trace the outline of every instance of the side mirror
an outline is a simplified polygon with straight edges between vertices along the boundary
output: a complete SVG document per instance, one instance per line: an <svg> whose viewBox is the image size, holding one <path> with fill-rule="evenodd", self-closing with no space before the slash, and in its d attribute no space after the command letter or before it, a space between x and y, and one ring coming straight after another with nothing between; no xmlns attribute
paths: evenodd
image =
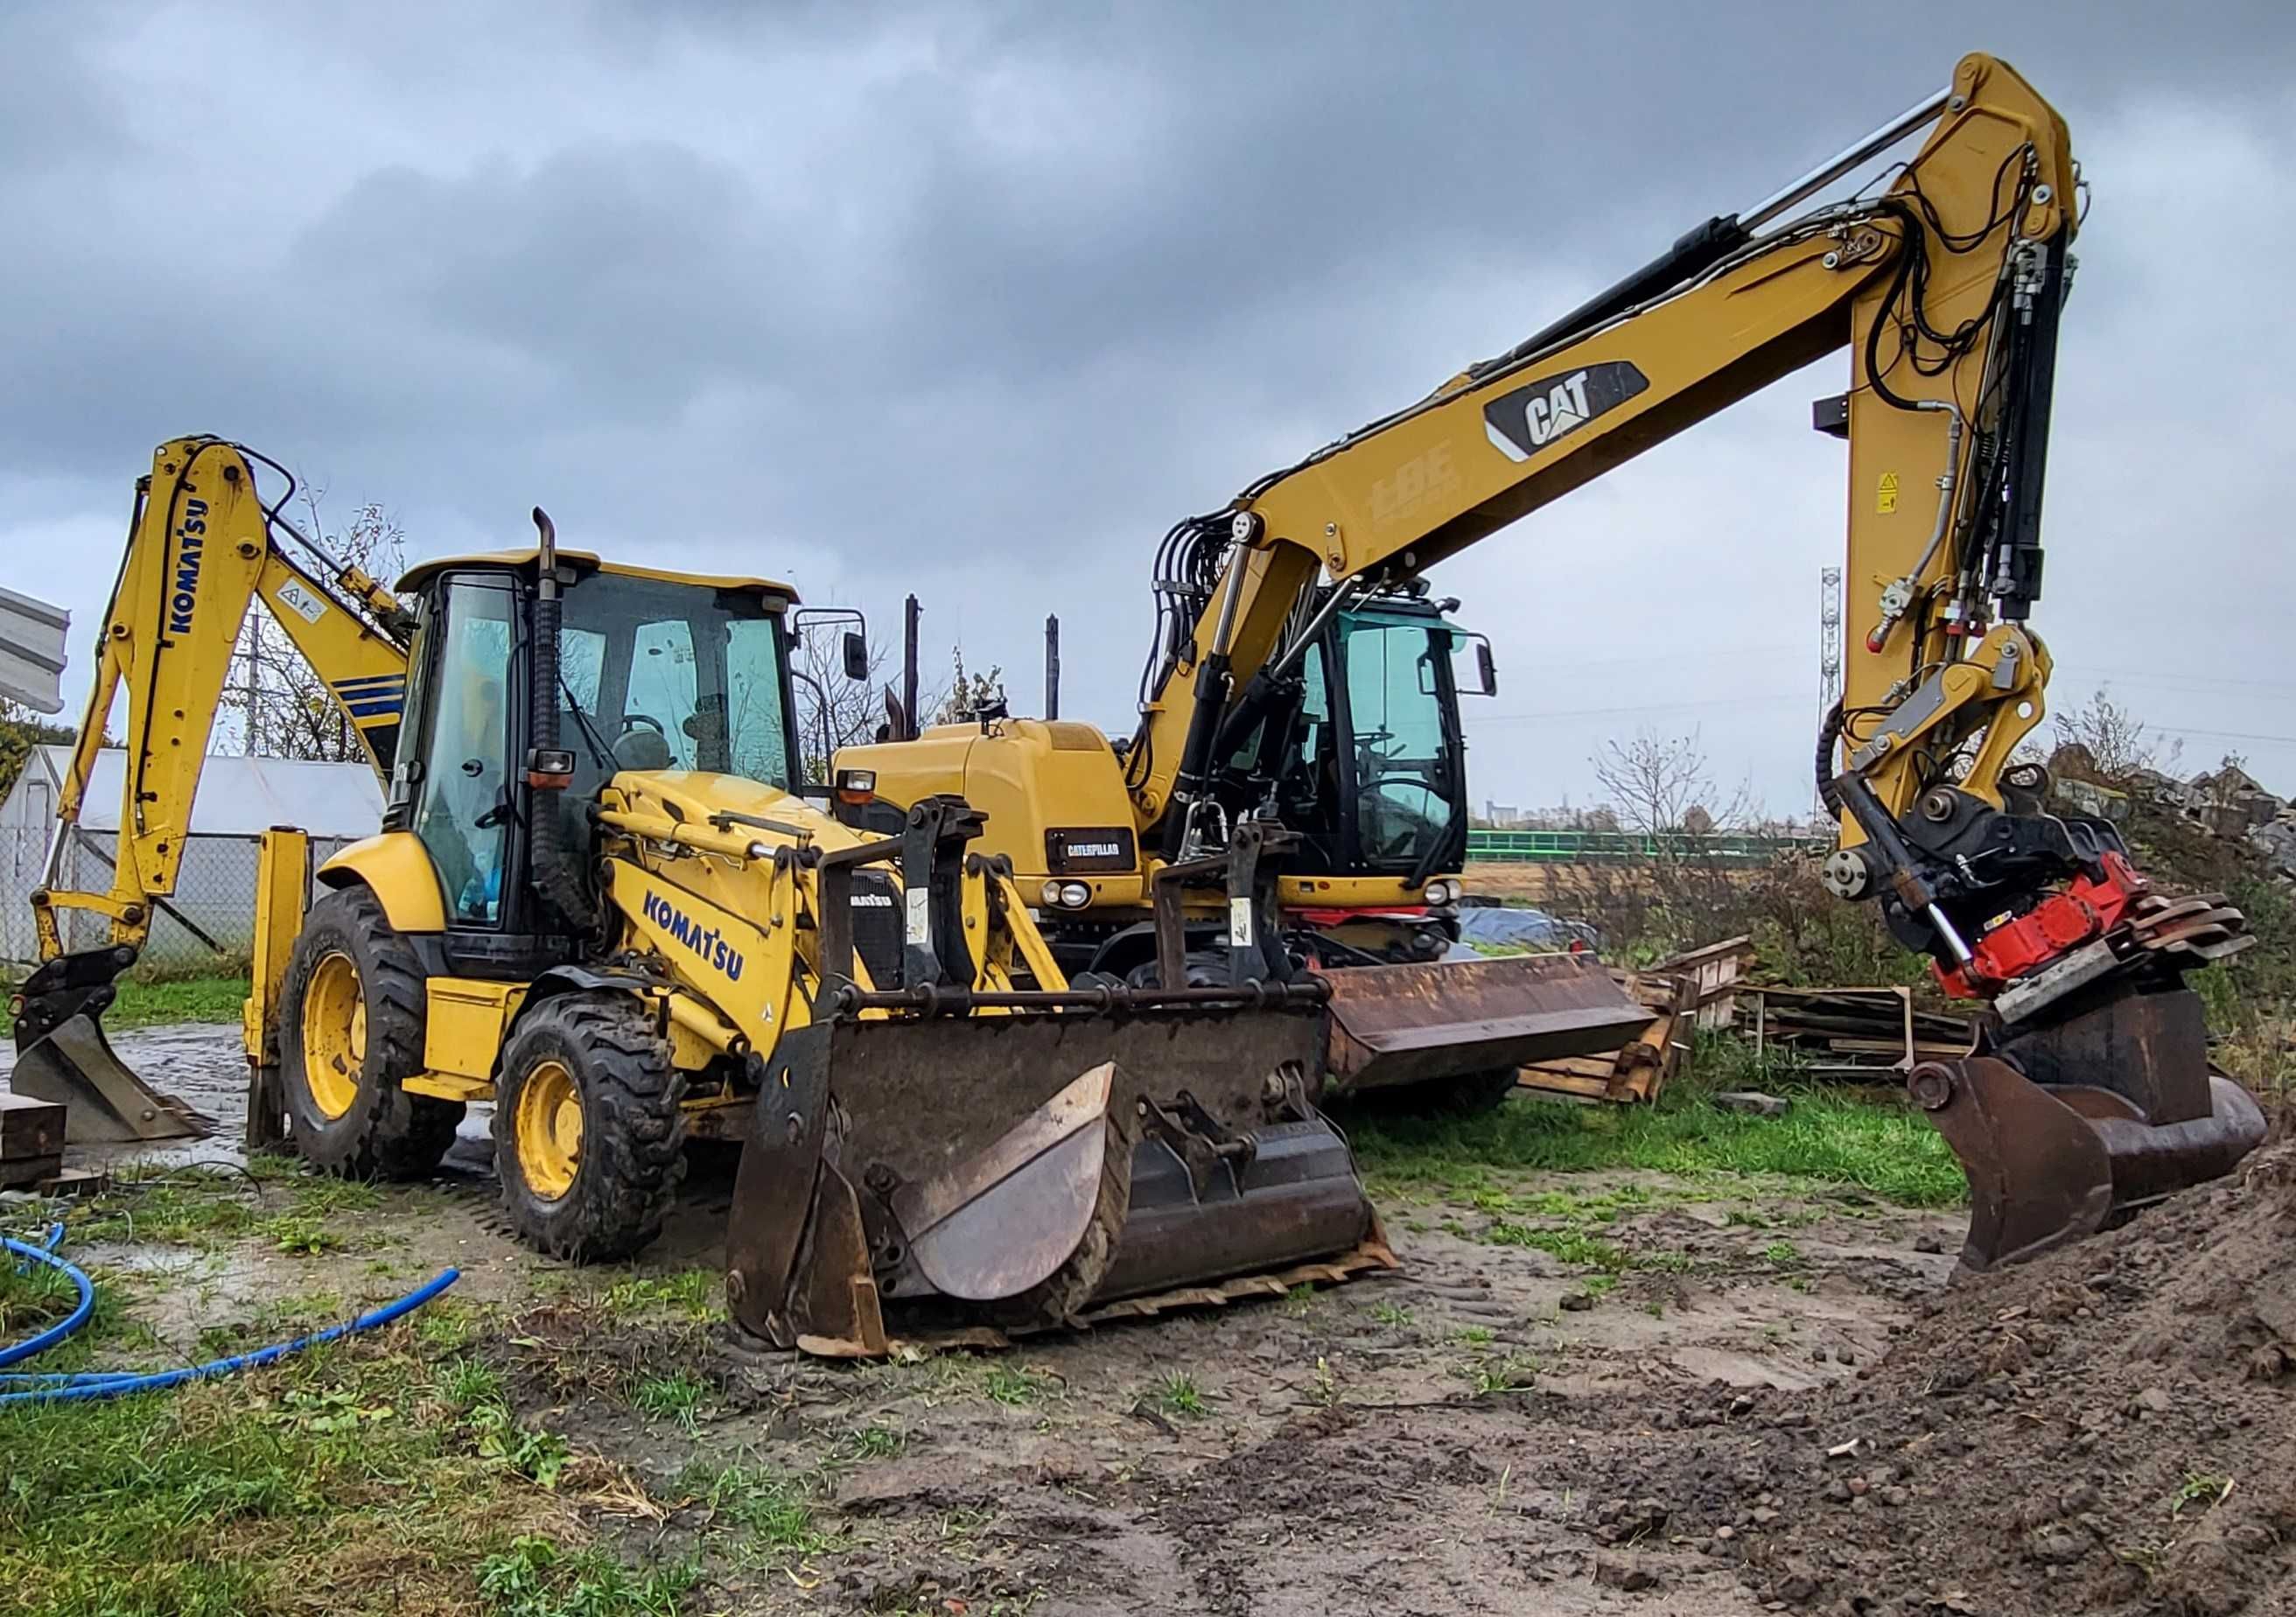
<svg viewBox="0 0 2296 1617"><path fill-rule="evenodd" d="M1488 640L1479 639L1476 644L1476 662L1480 683L1480 693L1486 696L1496 696L1499 689L1493 651Z"/></svg>
<svg viewBox="0 0 2296 1617"><path fill-rule="evenodd" d="M859 681L869 679L871 673L871 659L865 636L859 632L848 631L842 636L841 649L842 672L848 680Z"/></svg>

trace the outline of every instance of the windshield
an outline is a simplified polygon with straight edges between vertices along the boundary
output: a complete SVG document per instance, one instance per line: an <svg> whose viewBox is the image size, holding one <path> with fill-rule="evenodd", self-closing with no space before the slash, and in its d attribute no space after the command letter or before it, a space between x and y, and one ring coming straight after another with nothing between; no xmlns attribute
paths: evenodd
<svg viewBox="0 0 2296 1617"><path fill-rule="evenodd" d="M581 579L565 594L561 639L562 702L570 711L562 733L569 746L610 748L613 768L687 768L734 774L788 789L791 782L779 616L753 593L600 572Z"/></svg>
<svg viewBox="0 0 2296 1617"><path fill-rule="evenodd" d="M1354 762L1357 836L1365 863L1417 867L1441 857L1461 813L1446 714L1451 635L1444 626L1425 619L1350 618L1345 636L1346 683Z"/></svg>

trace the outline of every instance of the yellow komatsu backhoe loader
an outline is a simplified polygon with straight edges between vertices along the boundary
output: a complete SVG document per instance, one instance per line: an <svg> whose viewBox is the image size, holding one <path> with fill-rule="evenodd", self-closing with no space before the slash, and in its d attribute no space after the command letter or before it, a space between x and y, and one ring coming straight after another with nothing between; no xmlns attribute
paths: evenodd
<svg viewBox="0 0 2296 1617"><path fill-rule="evenodd" d="M1902 942L1931 952L1950 992L1993 1003L1988 1041L1966 1061L1923 1064L1911 1087L1967 1169L1976 1211L1964 1257L1976 1267L2043 1251L2179 1185L2223 1172L2262 1137L2262 1119L2248 1096L2209 1069L2199 1003L2181 974L2246 942L2243 918L2216 896L2169 900L2137 873L2111 824L2048 808L2046 772L2013 757L2043 717L2050 655L2026 623L2041 583L2040 509L2059 319L2070 275L2079 176L2062 119L2005 62L1971 54L1944 89L1745 212L1708 219L1654 261L1512 349L1171 530L1158 557L1159 636L1137 734L1117 747L1087 726L994 718L838 755L839 786L900 807L930 792L962 792L1075 966L1152 981L1142 898L1234 838L1305 842L1283 890L1292 948L1320 968L1349 964L1322 909L1392 907L1456 857L1465 808L1448 631L1423 602L1425 570L1819 357L1849 349L1850 388L1817 406L1817 426L1847 440L1849 633L1846 695L1818 738L1818 785L1841 824L1826 882L1841 899L1875 901ZM1349 1071L1348 1022L1365 1020L1379 1054L1407 1047L1420 1076L1472 1073L1483 1018L1508 1011L1505 990L1440 967L1330 970L1334 1071ZM1274 949L1249 926L1202 913L1185 940L1217 981L1222 955ZM1915 135L1922 144L1873 195L1796 209ZM1381 874L1379 835L1414 803L1430 830L1401 841L1409 869ZM1328 629L1349 612L1369 618L1361 639Z"/></svg>
<svg viewBox="0 0 2296 1617"><path fill-rule="evenodd" d="M247 1038L254 1133L275 1120L308 1161L346 1175L414 1177L437 1166L471 1102L492 1102L494 1157L511 1222L530 1244L574 1260L627 1256L659 1232L696 1137L745 1142L728 1241L735 1317L775 1342L840 1354L884 1351L896 1303L1033 1326L1107 1308L1142 1312L1179 1286L1250 1291L1390 1263L1343 1138L1323 1119L1322 985L1071 989L1032 923L1005 861L974 850L980 817L953 797L920 800L890 837L859 835L800 793L790 699L790 588L762 579L692 577L562 550L540 511L536 549L425 562L399 582L414 612L353 569L297 567L275 536L302 541L257 494L254 456L213 438L162 444L140 497L62 815L72 817L116 689L127 690L128 767L119 883L111 893L40 893L45 963L23 989L18 1072L40 1071L78 1114L141 1112L144 1094L104 1042L96 1019L170 886L233 638L258 595L287 628L389 772L382 829L322 865L308 911L308 838L277 831L264 841ZM67 953L53 915L78 907L111 918L105 948ZM1237 904L1272 907L1269 883L1238 877Z"/></svg>

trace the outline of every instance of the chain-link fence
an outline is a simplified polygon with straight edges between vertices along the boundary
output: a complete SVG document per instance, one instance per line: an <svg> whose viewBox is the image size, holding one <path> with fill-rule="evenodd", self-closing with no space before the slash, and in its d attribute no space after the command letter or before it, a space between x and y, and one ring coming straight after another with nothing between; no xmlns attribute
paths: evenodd
<svg viewBox="0 0 2296 1617"><path fill-rule="evenodd" d="M139 964L144 970L168 974L241 969L252 953L259 842L257 837L196 834L186 837L175 893L160 903ZM41 884L52 830L50 826L0 826L0 962L19 968L37 963L39 949L29 896ZM103 892L112 887L116 833L73 831L68 841L54 880L58 888ZM68 949L98 948L107 936L108 918L91 911L58 910ZM310 847L313 870L355 838L314 837Z"/></svg>

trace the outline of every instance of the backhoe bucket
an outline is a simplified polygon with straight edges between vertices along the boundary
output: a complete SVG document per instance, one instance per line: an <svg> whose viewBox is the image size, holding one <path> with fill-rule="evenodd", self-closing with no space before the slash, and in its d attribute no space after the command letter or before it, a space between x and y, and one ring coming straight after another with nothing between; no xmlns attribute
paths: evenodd
<svg viewBox="0 0 2296 1617"><path fill-rule="evenodd" d="M1972 1219L1960 1262L1973 1272L2026 1260L2084 1237L2145 1205L2228 1172L2263 1140L2267 1123L2254 1098L2233 1080L2209 1071L2198 997L2179 988L2166 991L2119 990L2067 1022L2005 1040L1999 1054L1918 1064L1908 1075L1908 1090L1959 1158L1971 1187Z"/></svg>
<svg viewBox="0 0 2296 1617"><path fill-rule="evenodd" d="M74 1145L135 1143L205 1137L213 1123L180 1099L153 1089L127 1068L110 1046L97 1019L116 996L112 979L135 958L132 950L109 948L59 957L40 967L25 982L14 1025L17 1056L9 1081L14 1094L66 1105L66 1142Z"/></svg>
<svg viewBox="0 0 2296 1617"><path fill-rule="evenodd" d="M1453 962L1341 968L1322 974L1330 989L1329 1086L1334 1096L1452 1078L1618 1049L1647 1028L1653 1017L1591 955L1548 954Z"/></svg>
<svg viewBox="0 0 2296 1617"><path fill-rule="evenodd" d="M889 1351L888 1315L906 1309L922 1329L968 1322L1017 1331L1283 1290L1304 1279L1338 1279L1365 1267L1393 1267L1344 1139L1316 1109L1323 1020L1312 1003L1284 1009L1187 1008L830 1021L784 1036L767 1063L736 1187L728 1235L729 1301L742 1325L778 1345L841 1357Z"/></svg>

